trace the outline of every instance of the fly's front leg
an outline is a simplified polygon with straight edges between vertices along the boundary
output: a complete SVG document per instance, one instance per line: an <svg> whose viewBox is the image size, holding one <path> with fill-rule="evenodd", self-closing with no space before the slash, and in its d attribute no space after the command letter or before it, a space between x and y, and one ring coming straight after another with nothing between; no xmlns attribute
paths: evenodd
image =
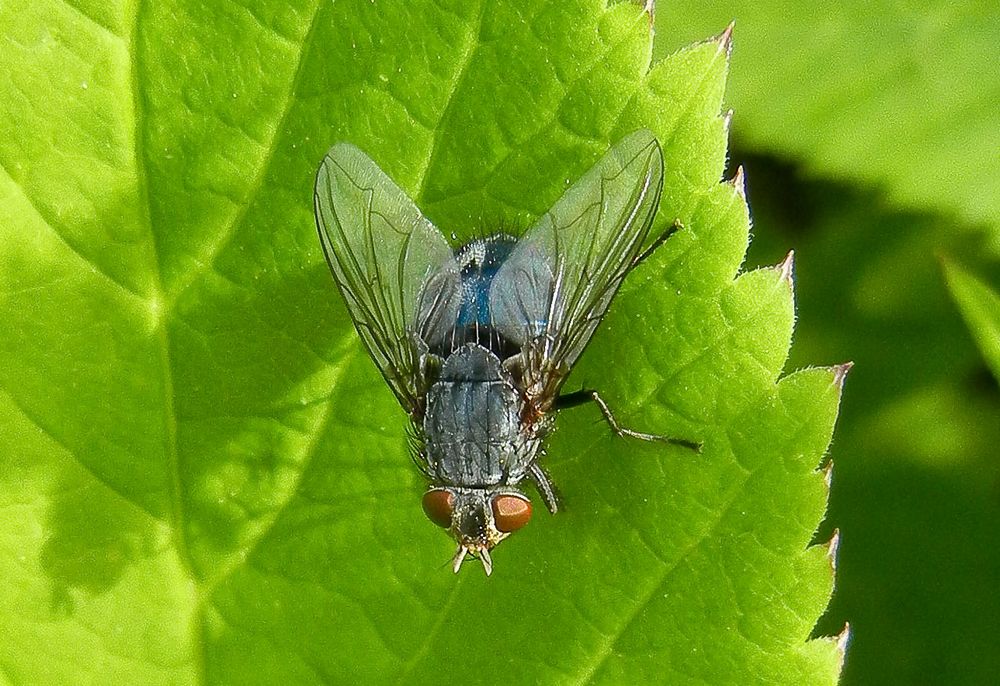
<svg viewBox="0 0 1000 686"><path fill-rule="evenodd" d="M550 478L541 466L535 460L529 468L529 476L535 484L542 497L544 503L551 514L556 514L559 510L558 497Z"/></svg>
<svg viewBox="0 0 1000 686"><path fill-rule="evenodd" d="M609 407L597 391L584 389L579 391L559 396L555 404L556 409L565 409L578 406L591 401L597 404L609 425L616 434L620 436L634 438L647 441L659 441L686 448L701 453L702 443L635 431L620 425Z"/></svg>

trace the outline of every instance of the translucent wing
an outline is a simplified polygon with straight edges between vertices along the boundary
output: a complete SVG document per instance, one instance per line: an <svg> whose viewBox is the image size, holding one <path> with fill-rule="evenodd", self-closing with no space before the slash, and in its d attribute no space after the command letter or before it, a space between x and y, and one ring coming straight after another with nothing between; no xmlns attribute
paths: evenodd
<svg viewBox="0 0 1000 686"><path fill-rule="evenodd" d="M319 169L315 189L315 210L321 242L332 273L365 347L404 408L410 413L417 406L424 391L420 365L421 344L432 347L440 343L453 327L461 301L459 272L452 250L440 232L424 217L409 198L366 154L353 145L342 143L330 148Z"/></svg>
<svg viewBox="0 0 1000 686"><path fill-rule="evenodd" d="M529 382L541 382L548 393L555 393L590 339L643 246L659 202L663 172L662 152L651 132L642 129L627 136L613 146L603 158L568 189L554 207L525 234L495 276L490 295L490 309L495 327L529 353Z"/></svg>

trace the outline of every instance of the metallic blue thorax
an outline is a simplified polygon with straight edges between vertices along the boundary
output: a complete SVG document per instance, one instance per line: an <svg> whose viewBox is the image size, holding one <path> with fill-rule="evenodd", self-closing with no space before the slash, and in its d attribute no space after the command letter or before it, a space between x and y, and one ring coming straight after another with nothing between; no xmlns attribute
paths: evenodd
<svg viewBox="0 0 1000 686"><path fill-rule="evenodd" d="M456 250L456 259L461 268L462 290L462 303L456 322L457 328L480 327L492 327L492 318L490 312L490 287L497 272L516 244L516 239L502 234L472 241Z"/></svg>

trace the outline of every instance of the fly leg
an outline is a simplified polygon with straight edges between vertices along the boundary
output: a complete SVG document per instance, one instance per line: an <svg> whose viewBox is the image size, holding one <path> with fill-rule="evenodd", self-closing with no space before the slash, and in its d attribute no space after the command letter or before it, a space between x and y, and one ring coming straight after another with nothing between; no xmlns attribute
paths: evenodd
<svg viewBox="0 0 1000 686"><path fill-rule="evenodd" d="M701 453L702 444L698 442L640 432L621 426L616 419L610 408L596 390L583 389L575 392L559 396L555 404L556 409L565 409L581 405L591 401L597 404L608 424L617 435L624 437L629 437L647 441L658 441L686 448Z"/></svg>
<svg viewBox="0 0 1000 686"><path fill-rule="evenodd" d="M644 251L634 258L629 268L633 269L649 257L671 236L684 226L679 219L675 219L672 224L663 231Z"/></svg>
<svg viewBox="0 0 1000 686"><path fill-rule="evenodd" d="M553 485L549 476L539 464L536 460L529 468L529 476L535 484L547 508L551 514L555 514L559 511L558 498Z"/></svg>

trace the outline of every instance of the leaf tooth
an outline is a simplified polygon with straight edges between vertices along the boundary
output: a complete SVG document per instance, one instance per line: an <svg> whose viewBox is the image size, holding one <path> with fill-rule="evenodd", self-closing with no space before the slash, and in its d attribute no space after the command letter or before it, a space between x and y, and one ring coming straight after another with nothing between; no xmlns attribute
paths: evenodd
<svg viewBox="0 0 1000 686"><path fill-rule="evenodd" d="M728 141L730 134L731 124L733 116L734 110L730 109L723 114L723 123L724 133Z"/></svg>
<svg viewBox="0 0 1000 686"><path fill-rule="evenodd" d="M648 15L651 27L651 29L653 28L655 16L655 0L640 0L640 4L642 5L642 10Z"/></svg>
<svg viewBox="0 0 1000 686"><path fill-rule="evenodd" d="M852 361L848 361L839 365L837 365L832 368L834 375L834 383L838 386L838 390L843 390L844 382L849 371L853 368L854 364Z"/></svg>
<svg viewBox="0 0 1000 686"><path fill-rule="evenodd" d="M793 278L794 268L794 250L790 250L781 263L775 265L774 269L779 272L780 277L790 288L794 288L794 282Z"/></svg>
<svg viewBox="0 0 1000 686"><path fill-rule="evenodd" d="M838 672L842 673L847 651L849 647L852 637L850 623L846 621L843 630L836 636L836 644L840 659L840 663Z"/></svg>
<svg viewBox="0 0 1000 686"><path fill-rule="evenodd" d="M837 571L840 540L840 533L839 528L835 528L831 537L827 543L827 555L831 565L831 568L834 573Z"/></svg>
<svg viewBox="0 0 1000 686"><path fill-rule="evenodd" d="M712 40L718 44L718 54L725 54L727 62L728 61L731 53L732 45L732 36L735 24L735 20L733 20L722 33L710 40Z"/></svg>
<svg viewBox="0 0 1000 686"><path fill-rule="evenodd" d="M740 165L731 179L727 181L733 188L736 193L741 197L744 202L746 201L746 187L744 169L742 165Z"/></svg>
<svg viewBox="0 0 1000 686"><path fill-rule="evenodd" d="M826 487L828 491L832 488L833 472L834 467L834 463L832 459L828 460L826 465L822 467L823 474Z"/></svg>
<svg viewBox="0 0 1000 686"><path fill-rule="evenodd" d="M721 33L698 42L696 45L705 45L715 43L717 47L717 51L716 55L724 55L727 63L731 52L732 44L732 36L735 24L735 20L729 24L725 30Z"/></svg>

